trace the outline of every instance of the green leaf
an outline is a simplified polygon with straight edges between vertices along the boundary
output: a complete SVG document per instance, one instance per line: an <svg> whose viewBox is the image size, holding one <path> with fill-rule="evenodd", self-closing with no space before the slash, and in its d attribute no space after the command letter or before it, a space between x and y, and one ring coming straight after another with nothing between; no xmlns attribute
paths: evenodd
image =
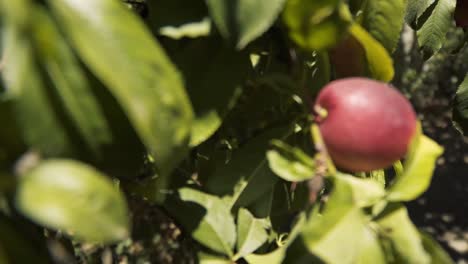
<svg viewBox="0 0 468 264"><path fill-rule="evenodd" d="M468 136L468 74L458 88L454 98L453 111L453 120L455 128L461 133L465 136Z"/></svg>
<svg viewBox="0 0 468 264"><path fill-rule="evenodd" d="M266 224L265 219L260 219L256 218L246 209L240 208L238 212L237 229L238 238L237 241L237 251L236 256L243 257L253 252L257 249L263 244L267 241L268 237L267 231L265 229Z"/></svg>
<svg viewBox="0 0 468 264"><path fill-rule="evenodd" d="M54 85L56 95L59 99L65 113L76 129L76 133L79 134L87 148L97 157L103 154L99 152L103 145L109 144L112 140L112 136L106 120L100 106L91 89L90 84L87 80L84 72L81 68L78 61L74 56L71 49L67 45L50 18L42 9L37 8L33 33L33 37L39 60L48 76Z"/></svg>
<svg viewBox="0 0 468 264"><path fill-rule="evenodd" d="M125 115L113 98L100 83L94 79L78 60L59 32L54 23L44 10L36 6L33 18L34 23L30 25L31 33L12 26L7 32L6 36L7 46L7 53L15 57L5 70L5 76L9 89L6 94L11 99L21 133L27 145L38 151L45 157L70 157L83 159L116 176L123 177L134 176L143 164L143 158L146 152L144 147L130 125ZM25 74L30 77L24 79Z"/></svg>
<svg viewBox="0 0 468 264"><path fill-rule="evenodd" d="M280 247L269 253L265 254L253 254L247 255L244 259L250 264L262 264L266 263L271 264L279 264L283 263L283 260L286 254L288 248L295 240L299 236L301 231L305 224L306 218L304 212L298 216L296 223L289 234L288 234L286 243L280 245Z"/></svg>
<svg viewBox="0 0 468 264"><path fill-rule="evenodd" d="M372 78L378 80L382 81L387 82L393 79L394 73L393 63L392 59L388 53L382 45L370 35L367 31L357 24L353 24L349 30L355 39L359 41L364 49L368 65L369 72Z"/></svg>
<svg viewBox="0 0 468 264"><path fill-rule="evenodd" d="M72 160L50 160L44 162L21 177L16 197L16 204L19 210L26 216L44 226L69 233L80 240L102 243L108 243L126 239L129 234L129 217L126 202L123 195L110 180L90 166Z"/></svg>
<svg viewBox="0 0 468 264"><path fill-rule="evenodd" d="M221 34L227 39L235 41L238 49L242 49L249 43L267 30L274 22L281 11L284 4L285 0L258 0L254 1L246 0L206 0L211 16Z"/></svg>
<svg viewBox="0 0 468 264"><path fill-rule="evenodd" d="M198 263L201 264L232 264L232 261L228 259L217 256L212 255L201 252L199 252L198 255Z"/></svg>
<svg viewBox="0 0 468 264"><path fill-rule="evenodd" d="M108 88L123 108L141 139L154 157L163 178L167 176L186 154L191 127L192 111L190 103L183 87L181 78L161 48L140 20L117 1L109 0L96 1L92 0L48 0L50 5L60 24L63 25L65 34L70 38L81 58Z"/></svg>
<svg viewBox="0 0 468 264"><path fill-rule="evenodd" d="M410 264L412 263L419 264L430 263L430 256L425 251L418 231L409 218L406 208L404 206L396 204L391 204L376 221L379 226L380 234L391 241L392 247L397 257L401 261L398 263L406 263Z"/></svg>
<svg viewBox="0 0 468 264"><path fill-rule="evenodd" d="M338 173L337 178L338 181L342 181L346 183L352 190L353 200L355 205L359 207L365 207L373 205L378 202L385 197L385 191L384 187L373 179L364 179L355 177L355 176Z"/></svg>
<svg viewBox="0 0 468 264"><path fill-rule="evenodd" d="M286 2L285 9L283 13L283 20L289 30L289 37L293 40L301 47L308 50L325 50L336 45L343 37L347 31L349 25L350 19L342 18L347 16L342 14L344 11L339 8L340 1L336 0L324 1L294 0L290 0Z"/></svg>
<svg viewBox="0 0 468 264"><path fill-rule="evenodd" d="M424 232L420 231L420 235L422 240L423 246L427 253L430 255L432 264L449 264L454 263L454 262L445 250L440 246L438 242L433 239L430 235Z"/></svg>
<svg viewBox="0 0 468 264"><path fill-rule="evenodd" d="M266 158L266 154L269 144L272 139L280 139L285 137L291 133L291 128L287 126L273 128L269 130L249 141L241 148L233 152L230 162L226 164L219 164L212 175L208 179L205 186L209 192L224 197L232 206L243 207L247 207L272 188L278 179L269 168Z"/></svg>
<svg viewBox="0 0 468 264"><path fill-rule="evenodd" d="M424 53L426 57L429 57L441 49L446 38L446 34L452 26L453 20L453 13L455 9L456 4L456 0L438 0L430 15L421 27L417 32L418 41L419 45Z"/></svg>
<svg viewBox="0 0 468 264"><path fill-rule="evenodd" d="M197 204L197 213L184 214L184 212L177 213L179 216L179 221L187 227L191 232L193 238L203 245L215 251L231 257L233 254L233 250L236 239L236 229L233 218L231 214L229 205L219 198L190 188L183 188L178 191L181 200L185 202L189 202Z"/></svg>
<svg viewBox="0 0 468 264"><path fill-rule="evenodd" d="M354 262L355 263L360 263L364 264L368 263L379 264L384 264L388 263L385 258L385 254L380 244L377 236L373 230L368 227L364 229L364 233L362 237L362 240L358 241L360 249L358 254Z"/></svg>
<svg viewBox="0 0 468 264"><path fill-rule="evenodd" d="M207 18L205 18L200 21L188 23L178 27L170 26L165 26L160 28L158 33L163 36L178 40L184 38L193 38L204 37L210 35L211 29L211 21Z"/></svg>
<svg viewBox="0 0 468 264"><path fill-rule="evenodd" d="M372 36L385 47L388 52L392 53L396 48L404 22L404 16L407 0L394 0L390 1L384 0L374 0L372 1L367 1L364 13L363 25ZM417 1L410 1L411 2L419 2Z"/></svg>
<svg viewBox="0 0 468 264"><path fill-rule="evenodd" d="M311 216L301 232L301 237L305 247L313 254L326 263L354 263L353 261L358 255L360 245L355 241L361 241L366 234L366 220L364 214L357 205L354 199L353 186L339 177L335 177L334 188L322 214L320 215ZM340 244L335 242L340 240Z"/></svg>
<svg viewBox="0 0 468 264"><path fill-rule="evenodd" d="M52 106L49 95L47 96L48 88L47 84L39 72L39 68L35 59L32 43L25 38L25 32L13 24L8 24L4 29L5 53L16 59L9 61L9 67L5 68L4 75L5 81L9 88L8 95L15 99L14 103L15 113L22 135L26 144L35 149L39 150L46 155L58 155L69 156L75 153L73 145L65 131L63 125L60 121L56 111ZM28 79L23 77L28 75Z"/></svg>
<svg viewBox="0 0 468 264"><path fill-rule="evenodd" d="M314 160L300 149L295 147L292 147L280 141L276 140L271 143L278 150L271 150L267 152L267 157L269 164L271 170L277 175L283 179L289 181L295 182L304 181L312 178L315 174L315 167Z"/></svg>
<svg viewBox="0 0 468 264"><path fill-rule="evenodd" d="M404 164L404 170L402 175L396 178L394 183L392 184L387 193L387 200L392 201L409 201L414 199L426 191L430 184L437 159L443 152L443 148L429 138L423 135L418 135L415 142L412 147Z"/></svg>
<svg viewBox="0 0 468 264"><path fill-rule="evenodd" d="M196 117L193 124L190 145L195 146L206 140L219 128L226 113L233 106L241 91L241 88L250 68L250 64L248 54L244 52L239 52L223 45L222 39L215 37L193 39L181 48L168 48L170 55L182 73L185 80L186 87L195 111ZM173 42L169 42L175 46L179 43Z"/></svg>
<svg viewBox="0 0 468 264"><path fill-rule="evenodd" d="M416 30L415 26L418 24L418 20L423 14L436 0L419 0L417 1L407 1L407 5L405 17L405 21L410 25L412 25Z"/></svg>

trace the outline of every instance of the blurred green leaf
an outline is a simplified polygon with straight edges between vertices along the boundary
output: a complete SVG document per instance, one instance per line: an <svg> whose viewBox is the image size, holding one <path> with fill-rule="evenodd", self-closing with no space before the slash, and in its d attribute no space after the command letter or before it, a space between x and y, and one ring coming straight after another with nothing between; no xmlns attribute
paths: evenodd
<svg viewBox="0 0 468 264"><path fill-rule="evenodd" d="M393 63L392 59L387 52L383 46L370 35L367 31L357 24L353 24L350 28L350 32L361 44L365 51L369 71L371 78L387 82L393 79L394 73Z"/></svg>
<svg viewBox="0 0 468 264"><path fill-rule="evenodd" d="M240 208L238 212L237 227L237 232L238 236L237 241L237 250L236 257L243 257L253 252L258 249L261 245L267 241L268 237L267 231L265 229L266 224L265 219L260 219L256 218L246 209Z"/></svg>
<svg viewBox="0 0 468 264"><path fill-rule="evenodd" d="M423 135L418 135L415 142L412 147L404 164L404 170L402 175L396 178L394 182L389 189L387 193L387 200L392 201L409 201L414 199L426 191L430 184L437 159L443 152L443 148L429 138Z"/></svg>
<svg viewBox="0 0 468 264"><path fill-rule="evenodd" d="M42 163L21 177L16 197L16 205L23 214L35 221L50 228L63 231L81 240L90 242L107 243L125 239L129 234L129 217L124 196L110 180L90 166L72 160L50 160Z"/></svg>
<svg viewBox="0 0 468 264"><path fill-rule="evenodd" d="M397 204L391 204L376 220L380 231L379 235L384 237L390 239L394 253L398 259L397 263L419 264L430 263L430 257L423 248L423 244L416 228L409 218L406 208L404 206Z"/></svg>
<svg viewBox="0 0 468 264"><path fill-rule="evenodd" d="M198 255L198 263L201 264L232 264L232 261L228 259L221 257L208 254L201 252L199 252Z"/></svg>
<svg viewBox="0 0 468 264"><path fill-rule="evenodd" d="M35 13L33 37L39 61L53 84L54 84L55 92L61 107L76 129L76 133L80 135L85 145L94 155L98 157L103 154L100 151L102 145L108 144L113 140L108 125L101 108L92 91L84 73L80 66L78 61L74 56L72 51L58 31L50 17L43 10L38 8Z"/></svg>
<svg viewBox="0 0 468 264"><path fill-rule="evenodd" d="M71 39L77 51L83 60L109 89L126 112L132 124L146 146L153 155L163 178L165 178L187 153L187 147L190 134L192 115L191 106L182 84L181 78L156 41L152 38L150 33L139 19L118 2L111 0L96 1L92 0L48 0L50 5L59 22L64 27L66 35Z"/></svg>
<svg viewBox="0 0 468 264"><path fill-rule="evenodd" d="M343 11L339 8L341 1L336 0L320 1L298 0L290 0L286 2L285 9L283 13L283 19L288 28L290 37L301 47L308 50L324 50L334 46L344 37L348 29L350 18L344 18Z"/></svg>
<svg viewBox="0 0 468 264"><path fill-rule="evenodd" d="M419 231L422 240L423 246L427 253L430 255L432 264L449 264L454 263L454 262L444 249L440 246L438 242L433 239L429 234Z"/></svg>
<svg viewBox="0 0 468 264"><path fill-rule="evenodd" d="M298 215L297 220L294 225L290 233L288 234L286 243L280 245L280 247L269 253L265 254L251 254L246 256L245 259L249 264L262 264L266 263L271 264L279 264L283 263L283 260L286 254L286 251L288 248L295 240L300 234L300 232L304 226L306 219L305 214L301 213L303 214Z"/></svg>
<svg viewBox="0 0 468 264"><path fill-rule="evenodd" d="M295 147L290 146L278 140L273 140L272 144L277 150L271 150L267 152L267 157L269 164L270 169L277 175L283 179L288 181L295 182L304 181L310 179L315 176L315 165L314 160L300 149Z"/></svg>
<svg viewBox="0 0 468 264"><path fill-rule="evenodd" d="M453 20L453 13L455 9L456 4L456 0L438 0L435 5L430 14L427 18L423 23L424 23L421 27L417 32L419 46L420 46L426 57L429 57L441 49L446 39L446 35L449 30L452 26Z"/></svg>
<svg viewBox="0 0 468 264"><path fill-rule="evenodd" d="M16 1L0 0L0 15L2 15L2 19L4 18L17 26L22 27L30 22L30 16L32 8L29 8L33 5L31 0L18 0Z"/></svg>
<svg viewBox="0 0 468 264"><path fill-rule="evenodd" d="M384 0L374 0L372 1L368 1L364 9L363 27L378 41L384 46L389 53L392 53L396 48L404 22L404 16L407 0L394 0L390 1ZM412 2L419 2L417 1L409 1Z"/></svg>
<svg viewBox="0 0 468 264"><path fill-rule="evenodd" d="M160 28L158 32L160 35L174 39L190 38L205 37L209 35L211 31L211 22L209 18L205 18L200 21L188 23L178 27L170 26L165 26Z"/></svg>
<svg viewBox="0 0 468 264"><path fill-rule="evenodd" d="M354 198L353 187L348 181L344 180L341 176L334 177L334 188L329 198L321 215L311 216L301 232L301 238L305 246L311 253L327 263L354 263L354 259L358 256L360 245L355 241L362 241L366 231L366 220L364 215ZM340 244L335 242L340 240Z"/></svg>
<svg viewBox="0 0 468 264"><path fill-rule="evenodd" d="M358 242L360 247L359 252L354 262L355 263L364 264L368 263L377 264L384 264L388 263L385 257L385 253L379 242L378 238L374 231L368 227L364 229L364 233L360 241L356 241Z"/></svg>
<svg viewBox="0 0 468 264"><path fill-rule="evenodd" d="M181 223L186 225L186 226L191 232L193 238L203 245L215 251L231 257L233 254L233 250L236 239L236 227L234 223L234 220L230 212L230 208L228 204L219 198L190 188L183 188L178 191L181 200L187 203L196 203L200 208L198 214L185 214L181 212L178 213ZM195 228L188 228L189 225Z"/></svg>
<svg viewBox="0 0 468 264"><path fill-rule="evenodd" d="M250 64L248 54L244 52L239 52L223 45L222 39L215 37L201 38L190 41L184 45L174 42L170 42L176 46L183 46L180 48L168 49L170 55L182 73L185 80L186 87L196 114L192 129L190 145L195 146L206 140L209 137L219 128L226 113L233 106L241 91L242 85L248 74L250 68Z"/></svg>
<svg viewBox="0 0 468 264"><path fill-rule="evenodd" d="M67 133L58 115L57 110L52 103L48 91L49 86L40 72L31 41L27 39L27 33L15 24L9 23L4 27L5 54L9 54L14 60L9 61L9 66L3 72L5 80L9 88L7 94L14 99L14 104L15 114L25 143L31 147L39 150L46 155L56 155L71 156L77 152Z"/></svg>
<svg viewBox="0 0 468 264"><path fill-rule="evenodd" d="M227 39L235 41L238 49L242 49L249 43L266 31L274 22L281 11L284 4L285 0L258 0L254 1L246 0L206 0L206 2L213 20L221 34Z"/></svg>
<svg viewBox="0 0 468 264"><path fill-rule="evenodd" d="M468 74L460 85L455 95L453 107L453 120L455 128L461 133L465 136L468 136Z"/></svg>
<svg viewBox="0 0 468 264"><path fill-rule="evenodd" d="M338 173L337 177L339 181L345 182L352 190L353 200L354 204L360 207L365 207L370 206L378 202L385 197L385 191L384 187L373 179L364 179L355 177L355 176Z"/></svg>

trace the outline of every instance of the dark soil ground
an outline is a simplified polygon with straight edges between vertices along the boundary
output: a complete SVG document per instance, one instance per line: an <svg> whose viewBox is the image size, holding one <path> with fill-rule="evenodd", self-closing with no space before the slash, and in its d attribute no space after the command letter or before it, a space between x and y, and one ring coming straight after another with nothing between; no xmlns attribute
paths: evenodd
<svg viewBox="0 0 468 264"><path fill-rule="evenodd" d="M441 244L450 254L456 263L462 264L468 263L468 146L468 137L463 137L459 132L455 130L451 123L451 111L449 98L439 95L432 99L430 103L422 110L423 127L425 134L444 146L445 150L444 155L438 160L438 164L429 190L422 196L418 199L408 204L409 212L414 223L419 227L428 232L441 243Z"/></svg>

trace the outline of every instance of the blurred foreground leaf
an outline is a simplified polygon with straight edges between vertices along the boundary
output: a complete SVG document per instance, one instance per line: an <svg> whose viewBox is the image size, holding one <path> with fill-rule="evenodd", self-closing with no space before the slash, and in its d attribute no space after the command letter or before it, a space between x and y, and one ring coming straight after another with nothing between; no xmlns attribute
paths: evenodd
<svg viewBox="0 0 468 264"><path fill-rule="evenodd" d="M83 60L109 89L125 111L143 142L153 155L164 179L186 154L191 127L192 111L190 103L183 87L181 78L161 48L139 19L117 1L109 0L98 1L90 0L48 0L52 10L63 27L66 34L72 41L77 52Z"/></svg>
<svg viewBox="0 0 468 264"><path fill-rule="evenodd" d="M85 164L69 160L50 160L42 163L21 177L16 197L16 205L23 214L35 221L50 228L63 231L81 240L91 242L106 243L115 242L127 238L129 234L129 217L126 202L124 196L112 182L99 172Z"/></svg>
<svg viewBox="0 0 468 264"><path fill-rule="evenodd" d="M387 199L390 201L409 201L414 199L421 195L429 186L431 181L437 158L443 153L443 148L429 138L424 135L419 135L412 147L404 164L404 170L402 175L397 177L387 192Z"/></svg>

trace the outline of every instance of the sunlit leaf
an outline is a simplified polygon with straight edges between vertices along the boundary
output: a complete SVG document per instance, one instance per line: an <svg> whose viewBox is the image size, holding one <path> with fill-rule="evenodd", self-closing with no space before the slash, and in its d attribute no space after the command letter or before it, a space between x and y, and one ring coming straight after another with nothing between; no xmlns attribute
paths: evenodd
<svg viewBox="0 0 468 264"><path fill-rule="evenodd" d="M233 218L231 214L229 205L217 197L189 188L183 188L178 191L181 200L185 202L189 202L197 204L197 206L181 211L175 213L179 216L179 221L189 229L193 238L203 245L217 252L222 253L228 256L232 256L236 238L236 229Z"/></svg>
<svg viewBox="0 0 468 264"><path fill-rule="evenodd" d="M437 158L443 153L443 148L429 138L421 134L416 140L418 140L413 144L413 148L410 152L404 164L404 169L403 174L395 179L395 181L388 190L387 197L388 201L409 201L414 199L421 195L429 186L431 181Z"/></svg>
<svg viewBox="0 0 468 264"><path fill-rule="evenodd" d="M245 259L249 264L262 264L266 263L271 264L279 264L283 263L283 260L286 254L286 251L288 248L295 240L300 234L300 232L304 226L306 220L304 214L300 214L298 217L296 222L290 233L288 234L286 243L277 249L269 253L265 254L251 254L246 256Z"/></svg>
<svg viewBox="0 0 468 264"><path fill-rule="evenodd" d="M48 87L43 76L40 75L39 68L35 59L32 43L26 39L25 34L22 29L13 24L8 24L4 29L5 53L15 59L9 61L9 65L3 72L6 84L8 85L8 92L14 100L14 107L17 120L21 130L22 136L26 144L34 148L39 150L46 155L62 155L69 156L76 153L76 150L65 131L64 127L50 101L50 97L47 95ZM23 77L28 75L28 79Z"/></svg>
<svg viewBox="0 0 468 264"><path fill-rule="evenodd" d="M71 39L77 52L83 60L109 89L125 111L143 142L153 155L156 162L164 178L181 160L185 156L191 128L192 112L191 106L182 84L181 78L158 44L140 20L117 1L109 0L96 1L92 0L48 0L52 10L65 30L66 35Z"/></svg>
<svg viewBox="0 0 468 264"><path fill-rule="evenodd" d="M376 203L382 199L385 195L385 190L383 186L374 180L370 179L364 179L349 175L339 173L337 176L339 181L347 182L346 183L352 190L353 199L355 204L360 207L364 207L372 205Z"/></svg>
<svg viewBox="0 0 468 264"><path fill-rule="evenodd" d="M334 188L322 214L310 217L303 229L300 236L304 245L311 253L327 263L354 263L353 261L358 255L360 245L355 241L361 241L366 234L366 220L364 214L357 205L353 198L353 191L352 187L348 182L341 180L338 176L334 182ZM340 244L335 242L340 240Z"/></svg>
<svg viewBox="0 0 468 264"><path fill-rule="evenodd" d="M237 231L238 236L237 241L237 251L236 256L241 257L245 256L253 252L257 249L264 243L268 240L268 235L265 229L266 224L264 219L259 219L254 217L248 210L242 208L238 210Z"/></svg>
<svg viewBox="0 0 468 264"><path fill-rule="evenodd" d="M393 61L384 47L370 35L367 31L357 24L353 24L350 28L350 32L361 44L365 52L368 65L369 72L372 78L386 82L392 80L394 75Z"/></svg>
<svg viewBox="0 0 468 264"><path fill-rule="evenodd" d="M344 36L347 31L350 21L348 18L344 18L339 9L339 4L341 2L336 0L324 1L292 0L286 1L285 9L283 13L283 19L289 30L289 36L300 46L305 49L312 50L324 50L337 44Z"/></svg>
<svg viewBox="0 0 468 264"><path fill-rule="evenodd" d="M276 150L271 150L267 152L267 156L270 168L276 174L280 177L288 181L296 182L311 179L315 174L315 165L313 159L298 148L292 147L280 141L277 140L272 142L272 143Z"/></svg>
<svg viewBox="0 0 468 264"><path fill-rule="evenodd" d="M430 258L424 249L418 230L411 221L408 215L406 208L400 205L393 204L386 209L383 213L376 221L380 228L381 236L383 236L391 241L392 247L395 252L395 254L401 263L410 263L419 264L430 263Z"/></svg>
<svg viewBox="0 0 468 264"><path fill-rule="evenodd" d="M201 252L199 253L198 254L198 258L199 264L232 264L232 261L228 259L218 256L211 255L206 253Z"/></svg>
<svg viewBox="0 0 468 264"><path fill-rule="evenodd" d="M357 241L360 245L359 253L356 258L354 263L361 263L363 264L368 263L379 264L383 264L387 263L384 251L380 244L376 233L370 228L366 228L363 235L361 240Z"/></svg>
<svg viewBox="0 0 468 264"><path fill-rule="evenodd" d="M16 197L16 205L23 214L35 221L50 228L63 231L81 240L92 242L107 243L125 239L129 234L129 217L126 203L123 195L112 182L99 172L85 164L69 160L50 160L44 162L21 177Z"/></svg>
<svg viewBox="0 0 468 264"><path fill-rule="evenodd" d="M422 240L423 246L427 253L430 255L431 259L431 263L435 264L439 264L445 263L449 264L454 262L448 254L441 246L441 245L428 234L420 231L420 235Z"/></svg>

